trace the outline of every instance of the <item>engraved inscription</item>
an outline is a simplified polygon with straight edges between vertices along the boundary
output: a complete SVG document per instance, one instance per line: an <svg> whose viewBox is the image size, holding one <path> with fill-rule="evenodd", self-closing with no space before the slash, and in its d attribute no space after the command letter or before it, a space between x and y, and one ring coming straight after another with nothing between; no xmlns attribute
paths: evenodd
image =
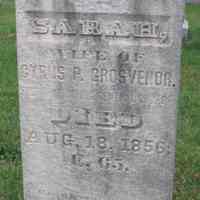
<svg viewBox="0 0 200 200"><path fill-rule="evenodd" d="M26 144L40 144L41 142L45 144L51 145L62 144L64 147L73 148L80 151L80 150L87 151L93 151L95 148L99 152L104 153L102 152L112 153L117 150L118 152L125 153L153 153L162 154L169 153L169 148L166 142L167 141L162 140L148 139L141 139L134 137L121 137L116 141L117 147L115 144L115 150L113 145L111 145L109 134L108 136L98 136L98 137L90 135L87 135L83 137L79 137L69 133L51 132L39 133L35 131L35 134L41 135L37 137L38 140L34 140L30 142L26 140ZM117 131L115 135L118 135Z"/></svg>
<svg viewBox="0 0 200 200"><path fill-rule="evenodd" d="M52 56L53 55L55 59L60 59L61 61L72 60L72 61L85 60L91 59L95 61L100 62L111 60L112 55L110 53L108 49L103 49L99 47L91 48L89 44L83 46L75 47L74 46L70 44L71 45L70 48L64 47L63 46L54 48L51 46L45 47L47 46L40 46L40 51L41 55L50 56ZM136 50L134 51L129 53L130 60L135 64L141 63L144 61L145 55L143 51L140 51ZM113 55L113 57L117 57L117 55ZM36 50L37 51L38 50L34 48L34 50ZM34 64L29 64L32 65Z"/></svg>
<svg viewBox="0 0 200 200"><path fill-rule="evenodd" d="M105 170L122 173L123 172L128 173L132 173L132 168L128 161L124 159L124 155L132 156L137 155L143 156L147 155L168 156L171 152L171 148L168 143L164 140L148 139L140 139L136 137L121 137L112 144L110 136L86 136L83 138L78 137L72 134L46 133L47 135L51 135L56 138L54 143L47 143L50 145L55 145L61 142L65 151L63 159L66 165L71 165L79 168L83 170L91 171L96 170Z"/></svg>
<svg viewBox="0 0 200 200"><path fill-rule="evenodd" d="M94 112L89 109L85 108L78 108L80 109L76 109L67 115L66 119L62 120L52 120L53 124L58 127L62 125L67 125L72 122L74 125L79 126L95 126L98 128L108 128L121 129L119 128L126 129L137 129L142 127L143 123L143 121L142 116L132 113L118 113L107 111L98 111Z"/></svg>
<svg viewBox="0 0 200 200"><path fill-rule="evenodd" d="M99 156L94 162L94 159L88 159L88 155L84 155L84 154L80 152L76 152L78 153L72 154L71 166L72 165L81 169L83 169L89 171L97 169L100 170L104 170L116 172L122 173L122 172L126 173L130 172L129 166L128 165L124 159L120 158L113 158L113 156Z"/></svg>
<svg viewBox="0 0 200 200"><path fill-rule="evenodd" d="M123 40L127 42L132 42L132 44L136 43L140 41L142 46L150 45L163 46L163 47L168 46L172 44L172 33L169 31L171 26L171 20L169 16L165 15L133 15L125 14L120 16L115 14L110 15L95 13L95 17L90 16L85 13L61 13L55 12L54 17L48 12L40 12L35 11L26 13L30 16L29 21L30 30L29 35L37 39L38 37L46 39L55 38L53 39L59 40L63 38L66 38L74 40L78 37L81 39L87 39L90 35L90 39L99 37L105 41L115 41Z"/></svg>
<svg viewBox="0 0 200 200"><path fill-rule="evenodd" d="M171 198L175 145L175 115L179 81L178 70L181 38L179 33L181 25L181 1L169 0L28 0L16 0L18 33L18 65L20 94L22 138L23 147L25 199L74 200L105 200L134 199L141 200L154 199L165 200Z"/></svg>
<svg viewBox="0 0 200 200"><path fill-rule="evenodd" d="M39 144L40 143L40 139L38 135L37 131L33 131L29 130L27 133L27 135L26 139L25 139L27 144L31 144L38 143Z"/></svg>
<svg viewBox="0 0 200 200"><path fill-rule="evenodd" d="M41 64L22 64L20 67L20 74L23 79L29 79L27 80L34 79L54 79L59 81L63 81L65 77L64 74L64 66L57 66Z"/></svg>
<svg viewBox="0 0 200 200"><path fill-rule="evenodd" d="M116 68L110 69L103 67L93 68L91 71L91 79L93 82L104 83L108 82L115 83L121 83L123 84L128 83L133 85L150 86L151 86L174 87L173 76L171 72L156 71L143 69L136 70L131 66L128 67L133 69L125 69L127 68L119 69L114 69Z"/></svg>
<svg viewBox="0 0 200 200"><path fill-rule="evenodd" d="M116 21L108 23L102 23L98 21L92 20L79 20L73 28L69 21L67 18L56 20L48 18L38 18L38 17L33 19L32 28L32 32L35 34L42 34L65 35L75 35L79 34L81 36L101 36L110 37L133 38L142 38L159 39L160 43L164 43L168 38L168 33L161 30L161 26L159 23L155 23L146 21L138 21L129 23L128 28L124 23L123 25L120 21Z"/></svg>
<svg viewBox="0 0 200 200"><path fill-rule="evenodd" d="M169 71L162 71L148 70L140 68L141 69L137 69L131 64L122 65L118 70L117 67L113 68L108 67L103 64L99 64L95 67L90 67L90 74L84 74L84 68L77 66L73 66L73 69L71 71L71 76L74 81L81 81L88 80L88 75L90 75L90 82L103 84L104 83L121 84L125 84L136 85L146 87L174 87L177 85L174 81L174 75ZM60 81L64 81L66 72L65 73L66 67L64 66L56 66L40 64L23 64L20 71L22 78L28 80L32 79L55 80Z"/></svg>

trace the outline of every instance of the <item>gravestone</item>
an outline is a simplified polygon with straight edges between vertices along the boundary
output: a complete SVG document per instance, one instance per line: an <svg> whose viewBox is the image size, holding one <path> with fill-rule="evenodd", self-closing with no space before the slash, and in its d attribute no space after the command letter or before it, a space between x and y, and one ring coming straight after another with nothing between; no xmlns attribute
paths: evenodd
<svg viewBox="0 0 200 200"><path fill-rule="evenodd" d="M54 0L16 0L17 10L18 75L19 79L21 132L24 182L24 190L25 200L149 200L172 200L175 157L177 96L179 91L180 67L180 52L182 36L182 29L184 1L179 0Z"/></svg>

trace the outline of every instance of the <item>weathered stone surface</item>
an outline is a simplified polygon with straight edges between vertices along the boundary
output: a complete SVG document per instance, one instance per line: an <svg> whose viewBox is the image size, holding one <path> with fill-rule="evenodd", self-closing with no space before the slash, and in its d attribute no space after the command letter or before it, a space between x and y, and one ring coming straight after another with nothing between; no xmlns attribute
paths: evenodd
<svg viewBox="0 0 200 200"><path fill-rule="evenodd" d="M18 62L20 97L22 147L23 155L25 200L154 200L171 200L173 187L176 133L176 105L179 88L180 49L182 36L183 1L179 0L54 0L16 0L17 10Z"/></svg>

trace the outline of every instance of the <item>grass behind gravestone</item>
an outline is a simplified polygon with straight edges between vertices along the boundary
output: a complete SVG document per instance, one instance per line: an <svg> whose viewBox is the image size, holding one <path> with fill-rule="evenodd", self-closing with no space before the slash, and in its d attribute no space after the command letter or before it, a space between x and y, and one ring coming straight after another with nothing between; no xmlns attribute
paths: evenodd
<svg viewBox="0 0 200 200"><path fill-rule="evenodd" d="M183 60L182 75L182 84L180 100L179 118L177 140L177 154L176 158L177 162L176 167L176 188L174 194L174 200L200 200L200 6L193 6L191 5L186 8L188 17L190 24L190 32L191 38L184 46L182 60ZM18 108L16 60L15 29L15 11L12 4L5 3L6 1L4 0L4 2L0 7L0 200L22 200L22 180L19 138L19 131Z"/></svg>
<svg viewBox="0 0 200 200"><path fill-rule="evenodd" d="M19 131L18 108L17 81L16 58L16 47L15 43L16 39L15 35L15 11L12 3L8 4L6 1L2 1L2 4L0 4L0 200L21 200L22 192L21 169L19 137Z"/></svg>
<svg viewBox="0 0 200 200"><path fill-rule="evenodd" d="M182 56L182 80L181 93L179 107L179 119L177 141L176 169L176 190L174 195L176 200L200 200L200 5L188 5L186 8L187 17L189 21L190 27L189 41L187 41L184 45Z"/></svg>

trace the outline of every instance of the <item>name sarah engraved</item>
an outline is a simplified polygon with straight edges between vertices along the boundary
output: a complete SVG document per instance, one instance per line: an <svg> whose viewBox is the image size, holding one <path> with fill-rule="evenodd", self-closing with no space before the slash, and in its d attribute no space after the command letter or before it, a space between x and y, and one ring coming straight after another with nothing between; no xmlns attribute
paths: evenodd
<svg viewBox="0 0 200 200"><path fill-rule="evenodd" d="M158 42L158 44L170 44L169 23L169 17L165 16L151 16L152 20L144 20L148 17L142 16L133 16L125 15L123 20L114 17L110 18L105 17L105 20L99 19L98 20L98 16L93 19L86 19L89 17L83 15L82 20L76 20L76 16L72 17L69 16L65 18L61 17L54 18L50 17L34 17L31 21L32 33L35 34L45 35L64 36L74 36L78 35L83 37L84 36L100 36L111 39L118 38L142 40L147 39Z"/></svg>
<svg viewBox="0 0 200 200"><path fill-rule="evenodd" d="M74 200L103 200L110 199L165 200L170 199L171 182L173 173L172 166L174 162L175 140L175 103L178 84L177 70L178 38L176 18L179 14L179 1L156 0L32 0L16 0L18 24L19 77L23 152L25 160L24 167L24 172L25 199Z"/></svg>

